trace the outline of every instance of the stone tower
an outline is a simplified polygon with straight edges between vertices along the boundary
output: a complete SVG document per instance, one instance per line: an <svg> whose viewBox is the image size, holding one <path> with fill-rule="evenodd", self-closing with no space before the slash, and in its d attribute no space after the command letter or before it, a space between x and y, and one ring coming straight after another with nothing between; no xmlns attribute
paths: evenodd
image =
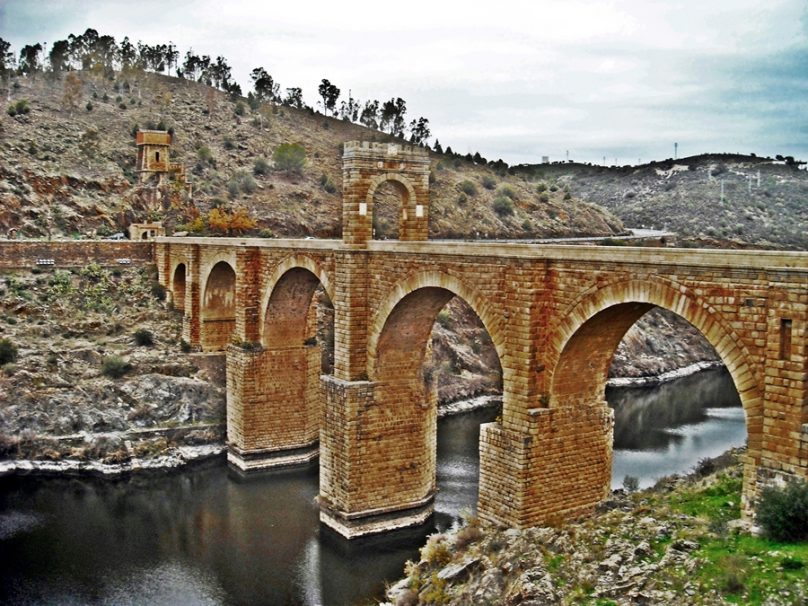
<svg viewBox="0 0 808 606"><path fill-rule="evenodd" d="M160 130L138 130L136 137L136 142L138 150L136 168L142 182L150 179L154 175L158 175L161 181L164 175L174 175L179 180L184 182L184 167L180 164L170 163L170 146L172 142L172 136L169 132Z"/></svg>

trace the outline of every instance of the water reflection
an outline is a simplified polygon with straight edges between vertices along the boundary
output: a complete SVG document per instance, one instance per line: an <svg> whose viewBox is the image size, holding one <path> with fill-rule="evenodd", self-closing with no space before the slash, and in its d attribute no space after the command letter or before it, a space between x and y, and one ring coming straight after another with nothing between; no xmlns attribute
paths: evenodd
<svg viewBox="0 0 808 606"><path fill-rule="evenodd" d="M613 476L612 487L620 487L626 475L638 477L641 487L652 486L656 479L669 474L687 472L702 458L716 456L733 446L744 445L746 438L745 419L740 400L729 373L723 368L703 372L652 388L616 388L607 390L607 400L615 411Z"/></svg>
<svg viewBox="0 0 808 606"><path fill-rule="evenodd" d="M440 420L438 428L438 491L435 516L425 527L352 542L345 541L320 526L315 498L318 490L317 468L281 474L277 473L243 479L228 472L222 463L161 477L135 477L115 482L86 479L0 478L0 604L358 604L381 596L385 582L400 578L405 560L415 558L427 534L451 525L463 509L471 510L477 501L479 424L493 420L499 411L490 409ZM618 485L626 474L639 476L646 485L657 476L691 467L698 459L725 450L727 437L742 443L746 436L743 420L730 379L720 373L705 373L654 390L618 389L608 394L617 411L614 476Z"/></svg>

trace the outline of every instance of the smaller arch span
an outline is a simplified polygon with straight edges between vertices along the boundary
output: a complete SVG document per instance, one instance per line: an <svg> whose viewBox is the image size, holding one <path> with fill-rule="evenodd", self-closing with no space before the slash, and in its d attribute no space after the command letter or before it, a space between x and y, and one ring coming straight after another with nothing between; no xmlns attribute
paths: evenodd
<svg viewBox="0 0 808 606"><path fill-rule="evenodd" d="M187 265L183 262L178 262L174 267L171 276L171 283L170 288L172 295L172 302L176 310L184 313L185 307L187 275Z"/></svg>
<svg viewBox="0 0 808 606"><path fill-rule="evenodd" d="M201 343L204 351L219 351L225 349L229 343L235 327L235 309L236 273L232 265L226 261L222 260L215 263L208 272L202 302L202 310Z"/></svg>
<svg viewBox="0 0 808 606"><path fill-rule="evenodd" d="M305 282L304 290L311 288L311 292L305 297L307 310L311 300L311 296L318 285L322 285L323 289L330 300L334 302L334 287L328 274L315 260L308 256L300 254L295 254L287 257L275 266L267 281L267 286L262 297L259 332L265 345L270 344L265 341L268 330L268 322L270 303L274 296L277 300L281 293L276 291L286 276L286 283L288 288L288 273L296 270L309 274L313 280L306 278L304 274L300 275L297 282L301 284Z"/></svg>

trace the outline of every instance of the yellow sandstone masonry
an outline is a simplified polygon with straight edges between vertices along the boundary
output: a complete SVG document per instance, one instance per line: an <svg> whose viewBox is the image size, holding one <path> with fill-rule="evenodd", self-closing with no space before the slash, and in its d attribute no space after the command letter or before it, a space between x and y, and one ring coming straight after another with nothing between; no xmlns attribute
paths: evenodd
<svg viewBox="0 0 808 606"><path fill-rule="evenodd" d="M229 461L241 470L308 462L319 454L321 521L342 535L353 537L423 522L431 513L435 487L436 397L425 363L432 324L443 305L453 296L461 296L481 318L497 350L503 370L503 412L501 420L481 428L479 514L487 520L518 527L588 514L605 497L610 487L613 417L604 400L606 377L613 353L626 330L646 311L659 306L680 314L706 336L729 369L746 413L749 446L744 471L744 514L751 515L761 485L808 477L808 355L808 253L793 252L648 249L428 241L428 156L418 148L353 142L344 147L343 241L230 238L157 238L155 253L161 280L184 315L183 336L194 349L227 350ZM400 242L371 239L373 191L388 179L400 184L402 193ZM320 284L335 307L335 376L320 376L321 345L315 342L311 301Z"/></svg>

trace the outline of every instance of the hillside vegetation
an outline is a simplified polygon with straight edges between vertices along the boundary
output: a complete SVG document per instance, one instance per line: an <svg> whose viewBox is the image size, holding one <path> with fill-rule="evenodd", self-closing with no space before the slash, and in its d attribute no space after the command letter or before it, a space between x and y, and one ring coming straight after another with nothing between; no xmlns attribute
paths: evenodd
<svg viewBox="0 0 808 606"><path fill-rule="evenodd" d="M808 170L791 158L781 160L729 154L709 154L630 167L608 167L574 164L537 165L518 168L518 174L557 182L569 188L575 196L600 205L615 213L629 227L645 227L671 230L704 246L748 246L808 250Z"/></svg>
<svg viewBox="0 0 808 606"><path fill-rule="evenodd" d="M144 72L135 81L117 74L106 79L87 72L69 72L69 76L58 74L17 77L9 87L10 106L25 100L28 113L2 114L0 122L0 231L16 226L27 236L119 231L132 221L163 218L169 229L190 226L213 207L248 210L257 223L253 235L338 237L341 233L341 146L346 140L397 141L404 140L307 109L253 102L229 95L201 83ZM469 160L432 152L430 237L501 237L611 235L624 231L621 222L604 209L583 202L556 186L539 192L536 183ZM180 187L155 188L138 184L135 172L136 149L133 135L135 128L162 126L174 132L171 161L185 164L192 187L192 194ZM274 168L273 156L280 145L297 143L305 149L305 164L299 171ZM77 76L80 83L78 100L69 105L65 99L66 78ZM394 192L379 192L379 207L391 206Z"/></svg>

